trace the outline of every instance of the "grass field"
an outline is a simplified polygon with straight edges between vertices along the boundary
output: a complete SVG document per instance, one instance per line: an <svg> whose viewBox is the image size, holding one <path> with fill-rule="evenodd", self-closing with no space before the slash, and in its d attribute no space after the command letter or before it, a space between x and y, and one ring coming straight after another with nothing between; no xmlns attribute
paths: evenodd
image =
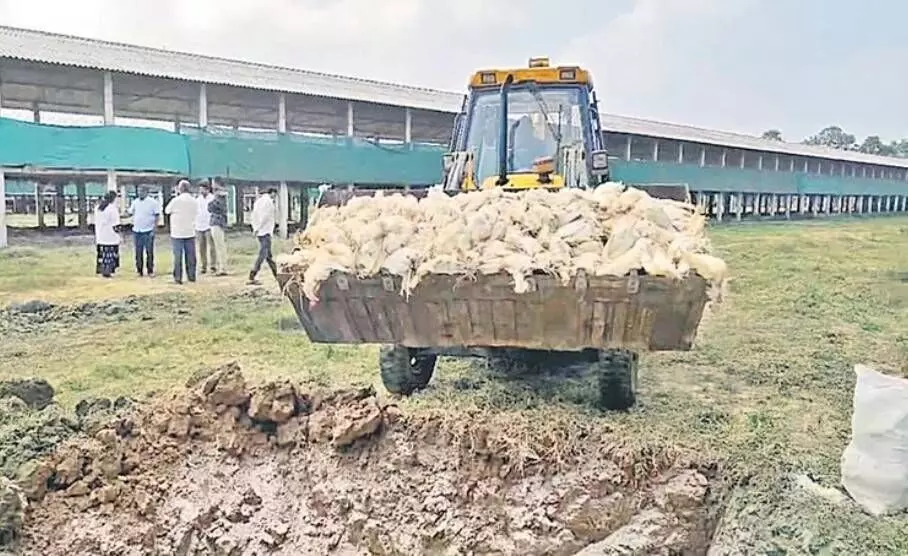
<svg viewBox="0 0 908 556"><path fill-rule="evenodd" d="M727 301L705 320L693 352L646 355L642 360L640 405L627 415L595 412L591 378L508 380L461 361L444 361L430 389L403 403L411 410L469 411L516 414L532 427L558 421L595 422L611 428L616 436L654 445L679 445L720 461L728 484L727 513L739 529L737 541L759 553L908 554L908 517L870 519L850 504L835 503L796 487L792 475L808 476L825 487L838 485L840 456L849 436L855 363L864 363L908 377L908 219L889 219L743 225L713 229L714 248L728 263L733 277ZM87 395L143 395L182 384L193 370L235 359L252 378L284 376L334 385L377 383L376 349L311 345L296 327L292 309L276 295L278 287L267 278L268 293L245 288L242 277L254 257L254 242L246 236L231 238L231 278L202 278L198 284L178 287L168 283L169 256L166 238L159 238L159 277L153 280L133 277L130 249L124 251L121 275L107 282L93 275L93 246L19 247L0 253L0 305L34 299L69 305L113 299L123 307L85 312L83 317L37 324L8 325L0 347L0 378L40 376L52 382L67 405Z"/></svg>

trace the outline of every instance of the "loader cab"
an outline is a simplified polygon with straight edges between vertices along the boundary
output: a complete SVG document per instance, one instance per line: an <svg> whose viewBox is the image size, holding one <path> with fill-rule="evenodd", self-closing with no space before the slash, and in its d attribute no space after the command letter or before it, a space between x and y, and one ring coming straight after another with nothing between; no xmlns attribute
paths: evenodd
<svg viewBox="0 0 908 556"><path fill-rule="evenodd" d="M531 59L528 67L514 70L483 70L473 75L467 96L456 122L449 153L445 158L446 185L456 181L457 189L468 190L499 186L511 189L579 187L592 187L608 180L608 157L605 151L595 95L589 73L578 67L551 67L545 58ZM451 172L458 172L458 180L449 179Z"/></svg>

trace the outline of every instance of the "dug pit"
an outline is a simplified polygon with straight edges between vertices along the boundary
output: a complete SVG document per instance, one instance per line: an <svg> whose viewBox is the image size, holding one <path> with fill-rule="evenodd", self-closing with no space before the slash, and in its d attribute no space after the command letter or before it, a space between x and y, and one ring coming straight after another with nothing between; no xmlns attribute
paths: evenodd
<svg viewBox="0 0 908 556"><path fill-rule="evenodd" d="M607 431L518 428L507 415L480 416L428 410L409 415L380 400L370 388L326 391L283 382L249 388L236 364L193 379L190 389L148 405L86 437L71 441L21 479L18 486L29 500L19 538L21 553L49 555L96 554L586 554L706 554L712 530L710 477L702 463L672 449L617 443Z"/></svg>

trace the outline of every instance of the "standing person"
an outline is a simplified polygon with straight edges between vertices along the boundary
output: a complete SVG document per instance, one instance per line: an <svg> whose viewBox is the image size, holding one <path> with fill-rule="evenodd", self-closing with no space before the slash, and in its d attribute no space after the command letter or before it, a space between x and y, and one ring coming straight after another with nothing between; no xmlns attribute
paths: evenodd
<svg viewBox="0 0 908 556"><path fill-rule="evenodd" d="M133 217L133 230L135 249L135 261L137 273L140 277L144 275L146 270L149 277L154 277L154 251L155 231L158 217L162 211L157 199L149 196L147 187L139 187L137 198L133 200L127 212Z"/></svg>
<svg viewBox="0 0 908 556"><path fill-rule="evenodd" d="M210 203L214 198L211 192L211 185L206 181L199 182L197 199L198 209L195 224L195 229L201 265L200 272L205 275L210 267L212 272L216 272L217 262L215 246L212 240L211 229L210 215L208 207ZM210 253L211 266L208 265Z"/></svg>
<svg viewBox="0 0 908 556"><path fill-rule="evenodd" d="M277 279L277 267L272 255L272 236L276 221L274 198L277 192L275 188L269 188L266 192L261 194L254 203L251 219L252 229L259 242L259 249L257 257L249 276L248 284L253 285L259 284L256 277L261 268L263 261L267 263L273 275Z"/></svg>
<svg viewBox="0 0 908 556"><path fill-rule="evenodd" d="M173 277L176 284L183 284L183 265L185 261L187 278L191 283L196 281L196 260L195 225L199 204L190 192L190 183L185 179L178 182L176 189L177 195L170 201L165 209L165 213L171 216L170 221L170 231L173 254Z"/></svg>
<svg viewBox="0 0 908 556"><path fill-rule="evenodd" d="M105 278L110 278L119 266L119 252L120 236L116 228L120 221L120 213L116 201L118 195L116 191L108 191L96 208L94 214L94 221L96 244L96 273Z"/></svg>
<svg viewBox="0 0 908 556"><path fill-rule="evenodd" d="M227 189L223 186L219 186L215 189L214 198L208 205L208 210L210 214L211 230L211 236L215 254L213 258L215 268L213 270L217 276L227 276L227 250L225 232L227 225L228 208L227 201Z"/></svg>

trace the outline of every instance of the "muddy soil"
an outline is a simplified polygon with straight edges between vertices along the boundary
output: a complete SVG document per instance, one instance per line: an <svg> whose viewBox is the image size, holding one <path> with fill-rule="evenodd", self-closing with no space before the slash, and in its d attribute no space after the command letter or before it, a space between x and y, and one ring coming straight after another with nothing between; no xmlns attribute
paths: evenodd
<svg viewBox="0 0 908 556"><path fill-rule="evenodd" d="M52 303L38 299L12 303L0 309L0 335L16 337L50 333L54 330L62 330L75 326L83 327L90 324L120 323L130 321L149 321L162 318L173 319L191 318L196 309L190 297L184 294L167 293L153 295L131 296L122 299L90 302L69 305ZM252 288L227 296L215 309L223 307L236 309L238 305L258 308L279 306L284 302L278 293L264 288ZM9 355L17 356L14 349Z"/></svg>
<svg viewBox="0 0 908 556"><path fill-rule="evenodd" d="M87 436L69 442L17 483L28 500L18 548L24 554L60 555L87 554L576 554L705 554L714 525L710 473L700 464L669 449L658 453L606 442L590 435L586 446L559 459L557 435L540 436L532 443L515 444L501 423L492 424L444 414L407 415L379 399L370 388L328 391L282 382L249 388L235 363L193 378L187 391L144 406Z"/></svg>

